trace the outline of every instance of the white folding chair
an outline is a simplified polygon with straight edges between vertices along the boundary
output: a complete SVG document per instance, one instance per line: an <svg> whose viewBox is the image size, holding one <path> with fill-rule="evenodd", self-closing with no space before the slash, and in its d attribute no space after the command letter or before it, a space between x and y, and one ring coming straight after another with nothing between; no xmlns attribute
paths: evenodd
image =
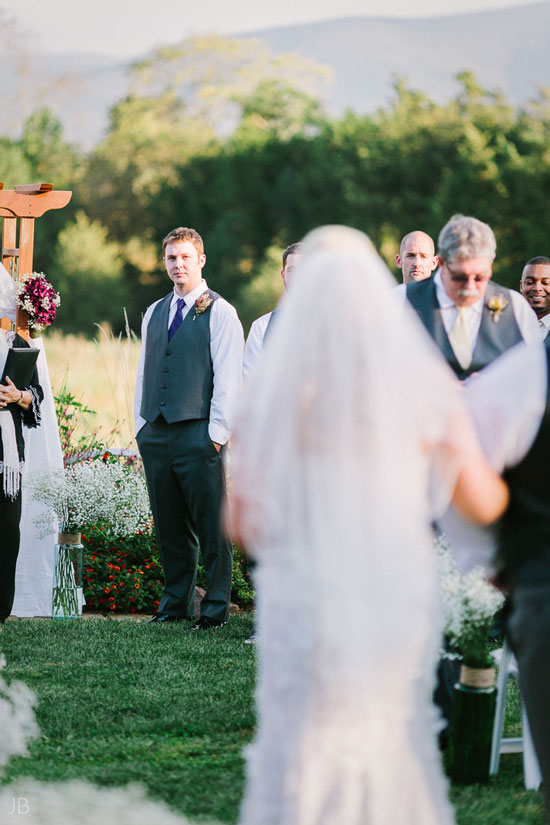
<svg viewBox="0 0 550 825"><path fill-rule="evenodd" d="M507 683L510 676L517 676L517 664L506 638L502 649L494 652L493 656L499 665L497 688L497 697L493 730L492 743L489 774L494 776L498 771L501 753L523 752L524 786L528 789L538 789L542 781L539 765L533 745L523 700L521 701L522 737L503 737L504 718L505 712Z"/></svg>

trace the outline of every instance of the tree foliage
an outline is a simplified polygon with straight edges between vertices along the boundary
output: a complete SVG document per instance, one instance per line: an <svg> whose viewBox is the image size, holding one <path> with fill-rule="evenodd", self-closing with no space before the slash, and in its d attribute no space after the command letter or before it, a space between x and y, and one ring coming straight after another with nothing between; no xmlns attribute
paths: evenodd
<svg viewBox="0 0 550 825"><path fill-rule="evenodd" d="M327 78L320 68L294 55L273 56L259 41L194 38L176 46L160 49L134 67L132 93L113 108L108 135L89 155L77 155L63 140L59 124L45 111L34 112L18 140L0 136L0 177L27 176L74 189L71 207L37 221L37 259L64 295L58 323L63 329L91 331L95 321L109 321L118 329L123 323L122 305L127 307L134 330L147 304L166 293L170 286L159 256L163 236L176 225L195 226L205 239L208 283L236 305L246 323L273 306L279 291L279 251L319 224L344 223L367 232L391 268L401 235L419 227L436 238L443 224L456 212L475 215L493 226L498 244L494 278L508 286L516 286L524 261L536 255L549 255L548 193L550 185L550 89L541 88L523 110L514 109L503 96L482 88L470 72L461 73L459 94L445 104L438 104L396 77L391 104L372 114L330 118L323 109L319 93Z"/></svg>
<svg viewBox="0 0 550 825"><path fill-rule="evenodd" d="M66 332L84 332L89 335L96 332L96 323L106 322L116 326L120 325L126 296L122 277L123 263L118 245L108 239L107 228L97 221L90 221L84 212L78 211L73 222L67 224L59 234L55 250L51 275L52 281L63 297L58 314L59 324Z"/></svg>

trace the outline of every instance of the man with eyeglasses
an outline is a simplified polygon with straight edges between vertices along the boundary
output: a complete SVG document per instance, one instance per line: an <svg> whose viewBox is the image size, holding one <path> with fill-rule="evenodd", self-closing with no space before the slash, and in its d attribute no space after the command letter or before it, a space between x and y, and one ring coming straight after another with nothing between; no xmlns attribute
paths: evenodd
<svg viewBox="0 0 550 825"><path fill-rule="evenodd" d="M540 333L535 313L520 294L491 281L493 263L496 251L495 235L489 225L471 216L454 215L439 233L438 244L439 268L431 278L406 285L407 298L458 378L462 380L481 370L508 349L523 340L528 343L540 341Z"/></svg>

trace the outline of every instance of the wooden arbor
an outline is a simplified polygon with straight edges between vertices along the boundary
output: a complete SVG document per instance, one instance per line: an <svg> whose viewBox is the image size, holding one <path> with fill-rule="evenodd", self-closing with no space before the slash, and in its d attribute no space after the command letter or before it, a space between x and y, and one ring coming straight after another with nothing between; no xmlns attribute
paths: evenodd
<svg viewBox="0 0 550 825"><path fill-rule="evenodd" d="M33 266L34 234L34 221L48 211L65 207L69 202L72 195L72 191L54 191L52 184L43 183L15 186L13 190L3 190L3 183L0 183L0 215L3 219L2 246L2 263L15 279L19 279L24 275L32 272ZM27 313L18 307L17 311L16 328L18 333L28 339L28 320ZM2 329L10 329L10 320L4 317L0 322Z"/></svg>

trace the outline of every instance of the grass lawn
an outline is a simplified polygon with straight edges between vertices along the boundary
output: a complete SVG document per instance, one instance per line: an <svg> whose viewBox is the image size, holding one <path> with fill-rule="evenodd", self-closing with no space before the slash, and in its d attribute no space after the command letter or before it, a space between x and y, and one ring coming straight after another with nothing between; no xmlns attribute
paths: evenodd
<svg viewBox="0 0 550 825"><path fill-rule="evenodd" d="M195 821L214 819L224 823L236 823L244 780L243 746L249 742L254 730L253 690L255 674L255 647L243 643L251 630L251 617L233 617L228 627L206 633L187 633L184 625L148 625L142 621L91 618L83 621L16 620L7 623L0 635L0 650L8 661L3 674L8 682L18 679L27 683L38 695L37 716L42 735L29 746L30 758L12 758L1 783L29 775L40 780L87 779L100 785L119 786L132 781L142 783L151 798L163 800ZM532 825L543 822L540 794L523 790L521 756L503 756L499 774L489 785L451 789L458 825ZM517 723L517 699L512 698L507 731L511 736Z"/></svg>

